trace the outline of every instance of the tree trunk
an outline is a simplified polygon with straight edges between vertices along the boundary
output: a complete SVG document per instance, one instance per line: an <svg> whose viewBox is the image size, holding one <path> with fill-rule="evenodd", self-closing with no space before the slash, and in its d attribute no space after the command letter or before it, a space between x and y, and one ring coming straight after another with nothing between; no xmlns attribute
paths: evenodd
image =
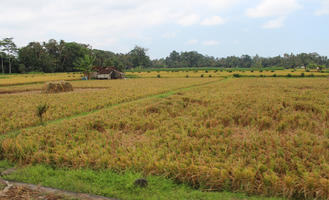
<svg viewBox="0 0 329 200"><path fill-rule="evenodd" d="M11 61L9 57L9 74L11 74Z"/></svg>
<svg viewBox="0 0 329 200"><path fill-rule="evenodd" d="M3 57L1 55L1 60L2 74L4 74L5 73L4 68L3 61Z"/></svg>

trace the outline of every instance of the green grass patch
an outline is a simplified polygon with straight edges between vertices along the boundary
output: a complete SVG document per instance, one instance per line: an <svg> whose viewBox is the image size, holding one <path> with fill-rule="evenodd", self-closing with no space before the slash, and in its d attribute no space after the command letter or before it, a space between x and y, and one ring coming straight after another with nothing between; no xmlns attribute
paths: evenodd
<svg viewBox="0 0 329 200"><path fill-rule="evenodd" d="M5 160L0 160L0 173L1 173L7 169L11 168L14 166L12 164Z"/></svg>
<svg viewBox="0 0 329 200"><path fill-rule="evenodd" d="M119 173L107 170L101 171L95 171L87 169L78 169L74 170L64 169L54 169L50 167L42 165L37 165L19 169L14 173L5 177L6 179L23 182L35 184L76 192L80 192L94 194L109 197L128 200L143 200L154 199L158 200L165 199L189 199L210 200L214 199L231 200L259 200L263 199L270 200L278 200L278 198L252 197L243 194L224 192L205 192L198 190L196 190L184 184L178 184L174 181L160 176L147 176L148 186L143 188L134 185L135 180L144 177L140 174L131 172Z"/></svg>

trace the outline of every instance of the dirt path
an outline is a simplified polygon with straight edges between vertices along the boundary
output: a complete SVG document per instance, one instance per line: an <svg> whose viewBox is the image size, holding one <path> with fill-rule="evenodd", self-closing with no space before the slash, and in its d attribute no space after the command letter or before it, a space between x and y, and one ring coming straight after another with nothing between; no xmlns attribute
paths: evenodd
<svg viewBox="0 0 329 200"><path fill-rule="evenodd" d="M79 200L118 200L116 199L110 198L82 193L78 193L61 190L57 189L30 184L15 182L11 181L7 181L0 178L0 184L1 188L0 195L0 200L29 200L33 199L44 200L74 200L72 199Z"/></svg>

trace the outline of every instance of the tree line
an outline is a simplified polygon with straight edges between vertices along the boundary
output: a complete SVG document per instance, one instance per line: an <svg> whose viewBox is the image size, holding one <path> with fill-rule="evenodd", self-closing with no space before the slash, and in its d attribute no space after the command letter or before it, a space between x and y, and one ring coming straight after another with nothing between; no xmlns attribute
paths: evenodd
<svg viewBox="0 0 329 200"><path fill-rule="evenodd" d="M307 68L325 68L329 66L329 59L325 56L321 56L317 53L285 54L283 56L269 57L251 56L247 55L237 56L231 56L224 58L216 58L211 56L203 55L195 51L183 52L172 51L169 56L159 59L151 59L147 54L148 49L137 46L129 52L125 54L121 53L116 53L109 51L94 49L89 45L73 42L66 42L63 40L58 41L51 39L46 42L31 42L25 46L18 48L12 38L5 38L0 41L1 73L8 73L45 72L49 73L56 72L68 72L79 71L79 64L84 62L83 59L87 59L86 63L91 61L93 66L115 66L120 70L148 68L180 68L207 67L230 68L258 68L275 67L294 68L303 66Z"/></svg>

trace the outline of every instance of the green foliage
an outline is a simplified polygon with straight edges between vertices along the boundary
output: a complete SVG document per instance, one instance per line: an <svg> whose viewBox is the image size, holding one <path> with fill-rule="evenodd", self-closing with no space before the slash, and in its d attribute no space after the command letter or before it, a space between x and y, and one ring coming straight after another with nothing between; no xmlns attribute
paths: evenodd
<svg viewBox="0 0 329 200"><path fill-rule="evenodd" d="M74 63L75 69L83 72L88 73L92 71L93 64L95 60L95 57L88 55L84 55L84 57L82 58L77 58L77 59Z"/></svg>
<svg viewBox="0 0 329 200"><path fill-rule="evenodd" d="M234 72L233 77L237 78L241 77L241 75L237 73L235 73Z"/></svg>
<svg viewBox="0 0 329 200"><path fill-rule="evenodd" d="M151 61L149 57L146 53L148 50L146 48L138 47L140 46L135 46L135 48L128 53L129 59L132 65L132 67L139 67L137 66L147 67L151 66Z"/></svg>
<svg viewBox="0 0 329 200"><path fill-rule="evenodd" d="M36 109L36 114L39 119L40 119L40 123L43 123L43 117L45 113L46 113L49 108L48 104L45 103L45 104L38 105Z"/></svg>

